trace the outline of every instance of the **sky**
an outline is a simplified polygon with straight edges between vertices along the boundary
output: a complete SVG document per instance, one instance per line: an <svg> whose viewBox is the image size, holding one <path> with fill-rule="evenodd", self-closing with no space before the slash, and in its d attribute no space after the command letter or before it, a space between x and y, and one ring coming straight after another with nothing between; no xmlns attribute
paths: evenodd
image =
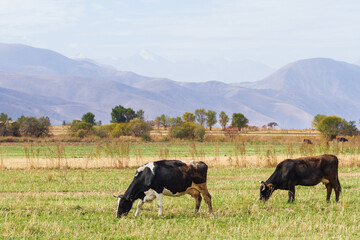
<svg viewBox="0 0 360 240"><path fill-rule="evenodd" d="M223 58L229 60L251 60L261 62L275 68L300 59L319 57L326 57L351 63L360 61L360 1L355 0L244 0L115 0L97 1L93 0L0 0L0 43L18 43L53 50L71 58L82 58L99 59L128 57L144 49L148 50L172 61L185 60L202 60Z"/></svg>

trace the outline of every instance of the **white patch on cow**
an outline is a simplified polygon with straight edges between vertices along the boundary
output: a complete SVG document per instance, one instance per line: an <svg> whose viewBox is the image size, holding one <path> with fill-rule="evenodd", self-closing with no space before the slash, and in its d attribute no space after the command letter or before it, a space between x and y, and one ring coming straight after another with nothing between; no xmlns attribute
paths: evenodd
<svg viewBox="0 0 360 240"><path fill-rule="evenodd" d="M185 163L187 165L196 165L194 163L195 161L194 160L188 161L181 160L181 162Z"/></svg>
<svg viewBox="0 0 360 240"><path fill-rule="evenodd" d="M119 196L117 206L117 211L119 208L121 198Z"/></svg>
<svg viewBox="0 0 360 240"><path fill-rule="evenodd" d="M327 184L331 182L327 179L324 178L320 181L324 184Z"/></svg>
<svg viewBox="0 0 360 240"><path fill-rule="evenodd" d="M145 202L149 202L153 201L156 197L156 192L152 189L147 190L149 191L144 192L145 196L143 200Z"/></svg>
<svg viewBox="0 0 360 240"><path fill-rule="evenodd" d="M154 170L155 166L153 162L149 162L151 163L148 163L138 168L135 174L135 177L141 172L145 170L146 167L147 169L147 167L151 170L152 174L154 174L155 176L155 174Z"/></svg>
<svg viewBox="0 0 360 240"><path fill-rule="evenodd" d="M145 204L143 203L145 202L140 199L137 205L137 211L136 209L135 217L138 217L140 213L142 205Z"/></svg>
<svg viewBox="0 0 360 240"><path fill-rule="evenodd" d="M159 193L161 194L156 193L157 202L158 208L158 215L161 216L162 216L163 206L163 194Z"/></svg>
<svg viewBox="0 0 360 240"><path fill-rule="evenodd" d="M135 217L138 217L140 213L141 209L141 208L145 202L150 202L157 198L158 212L159 216L162 216L163 208L163 195L162 193L158 193L152 189L147 190L149 191L144 192L145 196L143 200L140 199L138 203L137 208L135 215Z"/></svg>
<svg viewBox="0 0 360 240"><path fill-rule="evenodd" d="M173 194L175 193L173 193L169 190L165 188L164 187L163 193L165 196L169 196L176 197L181 196L185 194L185 192L180 192Z"/></svg>

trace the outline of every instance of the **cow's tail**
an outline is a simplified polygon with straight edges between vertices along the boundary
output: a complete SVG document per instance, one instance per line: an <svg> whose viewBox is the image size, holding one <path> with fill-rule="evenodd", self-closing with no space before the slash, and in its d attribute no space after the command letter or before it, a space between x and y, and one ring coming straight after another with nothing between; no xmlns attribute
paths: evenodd
<svg viewBox="0 0 360 240"><path fill-rule="evenodd" d="M340 182L338 177L337 176L337 181L339 188L339 192L342 192L342 190Z"/></svg>

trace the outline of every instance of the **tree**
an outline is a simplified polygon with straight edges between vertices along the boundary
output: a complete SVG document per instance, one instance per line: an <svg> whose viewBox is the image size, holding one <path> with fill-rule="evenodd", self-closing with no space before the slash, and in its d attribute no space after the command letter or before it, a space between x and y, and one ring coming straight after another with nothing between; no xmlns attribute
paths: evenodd
<svg viewBox="0 0 360 240"><path fill-rule="evenodd" d="M94 127L95 123L95 115L93 113L89 112L83 115L81 120L84 122L86 122L92 124Z"/></svg>
<svg viewBox="0 0 360 240"><path fill-rule="evenodd" d="M111 122L113 123L128 122L132 119L136 117L136 114L134 110L130 108L124 108L123 106L119 105L112 109L111 115L112 119Z"/></svg>
<svg viewBox="0 0 360 240"><path fill-rule="evenodd" d="M312 122L312 127L316 129L317 129L317 127L320 121L326 117L328 116L321 114L317 114L314 118Z"/></svg>
<svg viewBox="0 0 360 240"><path fill-rule="evenodd" d="M221 126L222 126L223 130L225 130L225 128L228 122L229 122L229 118L223 110L219 115L220 119L219 121Z"/></svg>
<svg viewBox="0 0 360 240"><path fill-rule="evenodd" d="M137 118L142 119L140 120L144 120L144 111L141 109L137 111L136 114Z"/></svg>
<svg viewBox="0 0 360 240"><path fill-rule="evenodd" d="M242 113L233 113L232 118L232 125L233 127L237 127L240 132L242 128L246 127L249 121L248 120Z"/></svg>
<svg viewBox="0 0 360 240"><path fill-rule="evenodd" d="M269 122L267 125L268 127L273 128L279 125L275 122Z"/></svg>
<svg viewBox="0 0 360 240"><path fill-rule="evenodd" d="M164 127L165 131L166 130L168 125L169 125L169 122L170 118L164 114L163 113L160 117L156 117L155 122L156 122Z"/></svg>
<svg viewBox="0 0 360 240"><path fill-rule="evenodd" d="M185 122L188 122L193 123L195 121L195 117L193 113L187 112L185 112L182 117Z"/></svg>
<svg viewBox="0 0 360 240"><path fill-rule="evenodd" d="M330 141L336 138L336 136L340 134L343 129L345 123L343 119L337 116L330 116L323 118L317 125L317 130Z"/></svg>
<svg viewBox="0 0 360 240"><path fill-rule="evenodd" d="M204 108L200 109L196 109L195 112L195 119L199 124L203 126L206 120L206 114L207 114Z"/></svg>
<svg viewBox="0 0 360 240"><path fill-rule="evenodd" d="M0 116L0 124L6 124L7 122L12 120L13 119L9 118L7 114L3 113L1 113Z"/></svg>
<svg viewBox="0 0 360 240"><path fill-rule="evenodd" d="M28 117L22 116L18 119L19 125L19 131L22 136L36 137L40 137L49 136L50 134L50 128L49 130L50 125L50 121L48 117L43 116L37 119L38 118L32 117Z"/></svg>
<svg viewBox="0 0 360 240"><path fill-rule="evenodd" d="M206 114L206 123L210 130L210 131L212 130L212 126L214 126L217 122L216 116L216 112L211 110L209 110Z"/></svg>
<svg viewBox="0 0 360 240"><path fill-rule="evenodd" d="M175 117L173 118L169 118L169 125L174 126L178 126L182 124L183 122L181 118L182 117Z"/></svg>
<svg viewBox="0 0 360 240"><path fill-rule="evenodd" d="M196 130L197 126L201 126L201 125L191 122L185 122L181 125L173 126L170 131L170 136L171 136L175 138L186 139L194 139L195 135L195 128Z"/></svg>
<svg viewBox="0 0 360 240"><path fill-rule="evenodd" d="M141 119L133 119L129 122L129 126L128 129L131 135L132 134L134 136L139 137L143 135L144 134L149 134L150 130L152 129L149 123L148 123Z"/></svg>
<svg viewBox="0 0 360 240"><path fill-rule="evenodd" d="M343 128L341 132L342 135L347 136L352 136L357 135L358 131L357 126L356 128L356 123L355 121L351 121L347 122L348 121L343 120Z"/></svg>
<svg viewBox="0 0 360 240"><path fill-rule="evenodd" d="M20 136L19 129L19 124L16 122L11 122L12 120L7 114L3 113L1 113L0 116L0 136Z"/></svg>

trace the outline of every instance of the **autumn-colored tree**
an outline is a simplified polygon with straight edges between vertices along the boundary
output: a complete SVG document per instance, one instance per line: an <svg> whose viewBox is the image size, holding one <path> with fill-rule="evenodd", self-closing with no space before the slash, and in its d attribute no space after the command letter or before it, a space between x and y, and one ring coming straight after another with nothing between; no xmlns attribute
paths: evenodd
<svg viewBox="0 0 360 240"><path fill-rule="evenodd" d="M191 123L195 121L195 117L193 113L187 112L185 112L182 117L185 122L191 122Z"/></svg>

